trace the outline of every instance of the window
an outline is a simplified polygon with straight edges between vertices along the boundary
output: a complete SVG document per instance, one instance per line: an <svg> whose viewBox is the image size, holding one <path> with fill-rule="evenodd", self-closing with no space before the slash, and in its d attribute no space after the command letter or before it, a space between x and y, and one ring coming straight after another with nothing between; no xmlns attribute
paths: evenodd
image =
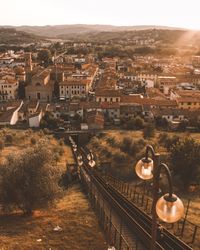
<svg viewBox="0 0 200 250"><path fill-rule="evenodd" d="M186 103L189 105L191 105L191 102Z"/></svg>

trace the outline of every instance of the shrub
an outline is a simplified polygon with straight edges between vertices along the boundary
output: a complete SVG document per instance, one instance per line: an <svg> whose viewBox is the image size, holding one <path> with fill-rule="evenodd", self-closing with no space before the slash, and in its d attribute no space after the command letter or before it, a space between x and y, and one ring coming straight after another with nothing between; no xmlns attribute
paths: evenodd
<svg viewBox="0 0 200 250"><path fill-rule="evenodd" d="M178 143L179 143L180 139L180 137L175 135L176 136L169 137L167 138L164 144L164 147L168 149L168 150L174 146Z"/></svg>
<svg viewBox="0 0 200 250"><path fill-rule="evenodd" d="M127 123L127 129L142 129L144 126L144 120L140 117L139 116L135 118L131 118Z"/></svg>
<svg viewBox="0 0 200 250"><path fill-rule="evenodd" d="M166 143L169 139L169 137L167 133L161 133L159 136L158 142L160 143L158 144L165 145Z"/></svg>
<svg viewBox="0 0 200 250"><path fill-rule="evenodd" d="M30 141L32 145L35 145L37 141L36 140L33 136Z"/></svg>
<svg viewBox="0 0 200 250"><path fill-rule="evenodd" d="M142 129L144 126L144 120L140 117L139 116L135 118L135 125L136 129Z"/></svg>
<svg viewBox="0 0 200 250"><path fill-rule="evenodd" d="M121 164L126 162L126 154L121 152L118 152L114 154L113 157L114 162L118 164Z"/></svg>
<svg viewBox="0 0 200 250"><path fill-rule="evenodd" d="M120 149L124 152L130 154L132 153L133 149L134 143L132 139L133 138L128 137L124 137L122 143L121 141Z"/></svg>
<svg viewBox="0 0 200 250"><path fill-rule="evenodd" d="M62 139L59 140L59 145L62 146L64 145L64 140Z"/></svg>
<svg viewBox="0 0 200 250"><path fill-rule="evenodd" d="M46 207L53 203L53 202L58 195L60 190L58 186L59 170L52 165L52 152L49 150L47 145L40 144L30 148L24 150L22 153L10 156L7 157L7 160L2 167L2 176L0 184L0 191L1 203L5 209L15 209L17 208L23 211L26 215L31 215L34 210Z"/></svg>
<svg viewBox="0 0 200 250"><path fill-rule="evenodd" d="M143 136L146 140L146 138L150 138L154 137L155 133L155 128L154 124L150 123L148 124L147 124L143 131Z"/></svg>
<svg viewBox="0 0 200 250"><path fill-rule="evenodd" d="M2 140L0 140L0 150L2 151L4 147L4 141Z"/></svg>
<svg viewBox="0 0 200 250"><path fill-rule="evenodd" d="M11 134L7 134L5 137L5 142L9 144L12 144L13 142L13 136Z"/></svg>
<svg viewBox="0 0 200 250"><path fill-rule="evenodd" d="M185 138L187 139L180 140L177 142L175 146L171 146L170 149L170 157L174 172L175 175L179 176L185 188L187 188L191 182L195 181L199 181L200 171L200 166L199 162L200 154L200 144L194 141L194 139L189 138Z"/></svg>

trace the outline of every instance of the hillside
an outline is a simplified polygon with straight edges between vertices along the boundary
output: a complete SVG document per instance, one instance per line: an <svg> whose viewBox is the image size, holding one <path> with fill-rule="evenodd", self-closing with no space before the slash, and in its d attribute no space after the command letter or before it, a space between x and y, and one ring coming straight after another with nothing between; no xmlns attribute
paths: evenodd
<svg viewBox="0 0 200 250"><path fill-rule="evenodd" d="M161 26L145 25L135 26L122 26L102 25L94 25L78 24L74 24L72 25L61 25L49 26L51 25L43 26L21 26L17 27L13 26L5 26L8 28L14 28L18 31L21 31L30 33L34 34L38 36L43 36L51 38L54 38L60 36L66 36L74 34L98 33L103 32L114 32L131 31L140 30L155 29L182 30L184 29Z"/></svg>
<svg viewBox="0 0 200 250"><path fill-rule="evenodd" d="M24 43L26 44L39 42L40 41L45 39L39 36L24 32L25 31L17 31L16 29L12 28L0 28L0 44L13 44L15 45Z"/></svg>
<svg viewBox="0 0 200 250"><path fill-rule="evenodd" d="M13 214L12 216L1 215L0 226L0 232L1 250L7 250L12 249L25 250L29 249L32 250L63 249L84 250L88 249L103 250L107 249L103 233L102 233L97 221L96 217L87 199L81 190L80 186L76 185L68 189L64 197L56 203L55 207L45 210L35 212L34 216L30 217L23 217L17 214ZM62 229L59 231L55 231L56 226L58 226Z"/></svg>

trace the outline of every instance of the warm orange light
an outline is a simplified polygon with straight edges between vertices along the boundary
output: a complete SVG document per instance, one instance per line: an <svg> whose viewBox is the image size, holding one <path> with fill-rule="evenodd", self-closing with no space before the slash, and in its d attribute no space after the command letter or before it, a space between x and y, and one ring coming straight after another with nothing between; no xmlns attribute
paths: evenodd
<svg viewBox="0 0 200 250"><path fill-rule="evenodd" d="M145 180L152 179L153 177L152 171L153 169L153 160L149 158L148 159L144 158L140 160L139 160L136 165L135 169L136 173L141 179Z"/></svg>
<svg viewBox="0 0 200 250"><path fill-rule="evenodd" d="M158 201L156 205L156 211L159 218L163 221L169 223L173 223L179 220L180 220L184 213L184 207L182 202L174 193L170 199L169 196L170 198L169 194L162 196Z"/></svg>

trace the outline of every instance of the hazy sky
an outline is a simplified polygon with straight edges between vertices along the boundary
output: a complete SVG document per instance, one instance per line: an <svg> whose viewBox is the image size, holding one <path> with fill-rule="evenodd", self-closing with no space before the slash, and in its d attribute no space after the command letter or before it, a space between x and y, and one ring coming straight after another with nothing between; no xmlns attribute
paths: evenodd
<svg viewBox="0 0 200 250"><path fill-rule="evenodd" d="M200 29L200 0L124 0L118 1L120 0L5 0L7 1L0 0L0 7L1 11L0 18L0 25L45 25L68 24L101 24L124 25L163 25L196 29Z"/></svg>

